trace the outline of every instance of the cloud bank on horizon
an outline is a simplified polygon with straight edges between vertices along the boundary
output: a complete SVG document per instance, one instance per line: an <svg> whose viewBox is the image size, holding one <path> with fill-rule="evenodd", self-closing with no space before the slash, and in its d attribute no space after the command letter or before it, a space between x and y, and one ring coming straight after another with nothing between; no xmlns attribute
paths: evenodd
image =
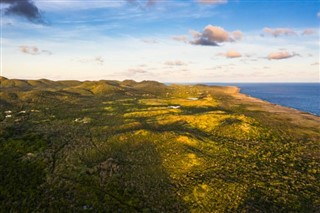
<svg viewBox="0 0 320 213"><path fill-rule="evenodd" d="M1 67L1 75L14 78L78 79L121 79L131 78L138 80L148 79L168 82L173 81L189 82L204 81L236 82L305 81L319 81L319 13L316 0L305 1L289 4L285 1L271 1L255 2L216 0L163 1L159 0L128 0L110 1L106 0L89 2L84 0L71 1L67 0L52 1L30 0L0 0L2 37L1 42L3 57Z"/></svg>

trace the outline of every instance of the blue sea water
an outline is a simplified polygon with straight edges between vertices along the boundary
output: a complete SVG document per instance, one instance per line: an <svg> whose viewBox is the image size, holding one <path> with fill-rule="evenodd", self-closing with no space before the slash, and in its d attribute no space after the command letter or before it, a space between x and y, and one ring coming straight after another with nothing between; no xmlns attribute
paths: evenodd
<svg viewBox="0 0 320 213"><path fill-rule="evenodd" d="M313 114L320 116L320 83L204 83L210 85L223 85L236 86L240 88L241 93L245 94L276 104L296 109Z"/></svg>

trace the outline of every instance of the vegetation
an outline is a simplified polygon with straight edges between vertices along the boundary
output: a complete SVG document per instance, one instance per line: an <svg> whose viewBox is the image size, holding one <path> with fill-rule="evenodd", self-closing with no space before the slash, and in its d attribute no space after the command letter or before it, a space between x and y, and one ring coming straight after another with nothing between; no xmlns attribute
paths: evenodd
<svg viewBox="0 0 320 213"><path fill-rule="evenodd" d="M55 82L47 80L30 81L24 80L11 80L1 77L0 106L0 212L7 212L82 211L95 212L320 212L319 150L320 132L318 117L309 115L271 112L265 108L267 103L257 103L237 98L238 89L230 87L212 87L201 85L190 86L176 85L166 86L157 82L145 81L140 83L128 80L122 82L114 81L83 82L73 81L61 81Z"/></svg>

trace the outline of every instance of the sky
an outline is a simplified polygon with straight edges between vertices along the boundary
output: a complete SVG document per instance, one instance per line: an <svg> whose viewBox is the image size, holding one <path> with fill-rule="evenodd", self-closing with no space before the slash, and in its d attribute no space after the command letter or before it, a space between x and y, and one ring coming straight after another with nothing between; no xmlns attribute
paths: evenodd
<svg viewBox="0 0 320 213"><path fill-rule="evenodd" d="M119 80L132 79L137 81L146 80L154 80L162 82L320 82L319 57L320 43L319 36L320 4L319 0L90 0L0 0L1 25L1 76L18 79L85 80Z"/></svg>

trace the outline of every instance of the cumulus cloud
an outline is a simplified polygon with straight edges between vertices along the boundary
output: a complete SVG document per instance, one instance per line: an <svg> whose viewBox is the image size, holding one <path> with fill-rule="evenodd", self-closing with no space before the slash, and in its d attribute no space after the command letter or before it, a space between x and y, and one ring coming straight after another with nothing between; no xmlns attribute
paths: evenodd
<svg viewBox="0 0 320 213"><path fill-rule="evenodd" d="M320 18L320 12L318 12L317 15L318 18Z"/></svg>
<svg viewBox="0 0 320 213"><path fill-rule="evenodd" d="M278 52L270 53L267 58L270 60L274 60L285 59L293 57L299 55L295 53L290 53L286 51L282 51L284 52Z"/></svg>
<svg viewBox="0 0 320 213"><path fill-rule="evenodd" d="M311 35L316 34L316 31L313 29L305 29L302 33L302 35Z"/></svg>
<svg viewBox="0 0 320 213"><path fill-rule="evenodd" d="M221 42L225 42L230 40L231 39L228 32L223 29L223 28L215 26L209 25L204 30L201 36L205 38L206 39L221 43Z"/></svg>
<svg viewBox="0 0 320 213"><path fill-rule="evenodd" d="M289 28L273 28L275 29L269 28L264 28L263 30L265 33L273 36L276 37L283 35L289 36L292 35L296 35L296 32L293 30Z"/></svg>
<svg viewBox="0 0 320 213"><path fill-rule="evenodd" d="M27 19L32 22L37 23L44 23L41 13L37 6L30 0L1 0L0 4L5 4L9 5L4 11L6 15L14 15L22 17Z"/></svg>
<svg viewBox="0 0 320 213"><path fill-rule="evenodd" d="M196 1L202 4L224 4L228 2L228 0L198 0Z"/></svg>
<svg viewBox="0 0 320 213"><path fill-rule="evenodd" d="M190 41L191 44L196 45L211 46L217 46L219 45L215 42L207 39L201 38L197 39L196 39L192 41Z"/></svg>
<svg viewBox="0 0 320 213"><path fill-rule="evenodd" d="M190 30L189 33L193 36L191 37L196 38L201 37L201 33L197 31L193 30Z"/></svg>
<svg viewBox="0 0 320 213"><path fill-rule="evenodd" d="M215 26L209 25L204 28L203 32L191 31L191 33L193 37L193 40L189 42L195 45L214 46L218 46L220 42L221 43L226 42L231 42L239 40L242 38L242 32L238 30L231 33L218 26Z"/></svg>
<svg viewBox="0 0 320 213"><path fill-rule="evenodd" d="M163 64L170 66L183 66L188 64L184 62L179 60L174 60L176 61L167 61Z"/></svg>
<svg viewBox="0 0 320 213"><path fill-rule="evenodd" d="M237 58L242 56L239 52L232 50L230 51L229 51L226 53L225 54L226 57L229 58Z"/></svg>
<svg viewBox="0 0 320 213"><path fill-rule="evenodd" d="M224 53L220 53L216 54L219 56L223 56L227 58L238 58L243 56L237 51L233 50L230 50Z"/></svg>
<svg viewBox="0 0 320 213"><path fill-rule="evenodd" d="M40 54L52 55L52 52L47 50L40 50L38 47L34 46L20 46L19 48L21 52L26 54L33 55L42 55Z"/></svg>

